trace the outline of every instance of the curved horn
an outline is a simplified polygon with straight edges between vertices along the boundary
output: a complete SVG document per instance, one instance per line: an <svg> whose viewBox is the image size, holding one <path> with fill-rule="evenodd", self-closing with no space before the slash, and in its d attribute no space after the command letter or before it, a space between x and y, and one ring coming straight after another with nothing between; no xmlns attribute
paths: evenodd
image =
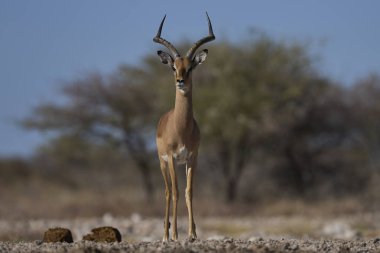
<svg viewBox="0 0 380 253"><path fill-rule="evenodd" d="M208 21L209 34L208 36L201 39L194 44L188 51L186 56L190 59L192 59L194 55L194 54L198 48L202 45L215 39L215 35L214 35L210 19L207 12L206 13L206 14Z"/></svg>
<svg viewBox="0 0 380 253"><path fill-rule="evenodd" d="M161 38L161 34L163 25L166 18L166 14L161 22L161 23L156 36L153 39L154 42L161 44L168 48L174 56L175 58L180 56L180 55L175 47L168 41L163 38Z"/></svg>

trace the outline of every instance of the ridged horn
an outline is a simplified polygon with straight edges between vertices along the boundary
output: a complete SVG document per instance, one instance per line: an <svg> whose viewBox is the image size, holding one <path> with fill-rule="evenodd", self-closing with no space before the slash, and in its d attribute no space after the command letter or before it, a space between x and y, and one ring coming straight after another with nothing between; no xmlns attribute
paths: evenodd
<svg viewBox="0 0 380 253"><path fill-rule="evenodd" d="M211 22L207 12L206 13L207 19L208 21L209 35L197 41L188 51L186 56L188 57L186 58L192 59L197 49L202 45L215 39L215 35L214 35Z"/></svg>
<svg viewBox="0 0 380 253"><path fill-rule="evenodd" d="M160 26L159 27L157 34L153 39L154 42L161 44L168 48L173 55L175 57L173 58L180 57L180 55L177 50L170 42L165 39L161 37L162 28L165 20L166 19L166 15L165 15L161 22Z"/></svg>

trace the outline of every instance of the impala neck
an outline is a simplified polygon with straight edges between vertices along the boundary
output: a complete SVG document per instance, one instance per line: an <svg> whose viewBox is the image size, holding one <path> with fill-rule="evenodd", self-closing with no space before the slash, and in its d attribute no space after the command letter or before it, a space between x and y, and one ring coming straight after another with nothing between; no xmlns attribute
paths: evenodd
<svg viewBox="0 0 380 253"><path fill-rule="evenodd" d="M185 93L187 94L182 94L177 88L176 90L176 94L174 112L174 117L176 128L180 135L181 134L186 134L187 132L191 132L193 125L193 120L192 97L192 82L190 77L188 80L190 83L188 84L189 90Z"/></svg>

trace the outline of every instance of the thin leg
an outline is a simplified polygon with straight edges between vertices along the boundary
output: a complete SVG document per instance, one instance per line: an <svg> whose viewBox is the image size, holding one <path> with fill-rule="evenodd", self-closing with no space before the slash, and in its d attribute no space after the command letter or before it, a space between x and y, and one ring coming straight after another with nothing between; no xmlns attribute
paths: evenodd
<svg viewBox="0 0 380 253"><path fill-rule="evenodd" d="M164 180L165 186L165 193L166 207L165 211L164 230L164 234L163 241L166 242L168 241L169 235L169 230L170 226L169 219L170 199L170 195L169 180L168 170L167 165L165 161L160 161L160 165Z"/></svg>
<svg viewBox="0 0 380 253"><path fill-rule="evenodd" d="M188 238L191 242L197 238L196 232L196 228L193 215L192 201L193 189L193 174L195 169L196 171L197 163L197 157L195 156L192 161L188 164L185 166L187 166L186 171L187 182L186 191L186 203L188 210L189 223L188 234Z"/></svg>
<svg viewBox="0 0 380 253"><path fill-rule="evenodd" d="M172 231L172 238L175 242L178 238L177 227L177 213L178 193L178 185L177 181L176 170L174 161L173 156L169 156L169 160L168 162L170 175L171 179L172 186L172 190L173 210L173 216L172 220L173 224Z"/></svg>

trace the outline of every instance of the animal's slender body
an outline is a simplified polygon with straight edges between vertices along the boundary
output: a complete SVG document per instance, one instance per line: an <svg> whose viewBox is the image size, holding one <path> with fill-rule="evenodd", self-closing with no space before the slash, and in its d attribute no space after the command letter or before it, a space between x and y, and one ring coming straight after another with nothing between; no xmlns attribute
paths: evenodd
<svg viewBox="0 0 380 253"><path fill-rule="evenodd" d="M186 57L181 57L178 52L172 44L161 37L162 26L165 20L166 15L160 25L157 35L152 40L167 47L170 51L172 55L162 51L157 52L162 62L168 65L174 70L176 93L175 104L174 108L161 117L157 129L156 140L160 165L164 180L166 204L163 241L168 241L169 237L169 213L171 197L173 201L172 217L172 240L178 240L177 227L177 217L178 187L176 171L177 165L186 164L186 171L187 183L185 195L189 218L189 224L188 237L191 241L197 238L192 206L193 176L197 168L197 163L198 149L200 141L200 132L197 123L193 117L192 94L192 71L207 58L207 49L201 51L195 54L196 50L203 44L215 39L208 14L209 35L198 41L191 47L187 53Z"/></svg>

